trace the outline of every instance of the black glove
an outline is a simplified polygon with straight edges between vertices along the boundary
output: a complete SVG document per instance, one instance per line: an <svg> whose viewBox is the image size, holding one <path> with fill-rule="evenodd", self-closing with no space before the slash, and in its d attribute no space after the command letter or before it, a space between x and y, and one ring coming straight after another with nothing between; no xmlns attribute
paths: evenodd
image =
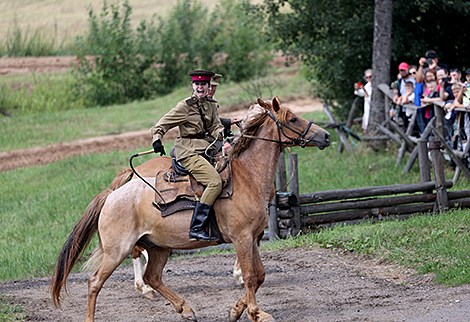
<svg viewBox="0 0 470 322"><path fill-rule="evenodd" d="M155 153L160 153L160 155L165 155L165 151L160 139L156 139L158 140L154 141L152 145Z"/></svg>

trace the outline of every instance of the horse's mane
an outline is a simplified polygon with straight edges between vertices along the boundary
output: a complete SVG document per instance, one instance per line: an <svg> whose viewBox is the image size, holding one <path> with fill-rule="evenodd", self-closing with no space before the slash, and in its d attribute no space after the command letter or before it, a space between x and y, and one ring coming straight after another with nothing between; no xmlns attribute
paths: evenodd
<svg viewBox="0 0 470 322"><path fill-rule="evenodd" d="M278 120L282 123L286 123L288 109L284 107L280 106L280 108L276 113L274 110L271 101L264 101L265 108L258 104L251 103L251 105L244 117L240 129L240 135L234 140L234 144L228 155L232 161L237 159L241 153L249 147L252 139L242 135L250 135L252 136L269 121L269 112L272 111L277 120Z"/></svg>

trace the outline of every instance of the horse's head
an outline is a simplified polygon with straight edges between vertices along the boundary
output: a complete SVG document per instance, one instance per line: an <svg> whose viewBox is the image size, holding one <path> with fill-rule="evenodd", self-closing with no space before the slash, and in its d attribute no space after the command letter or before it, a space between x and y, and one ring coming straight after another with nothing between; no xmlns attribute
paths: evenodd
<svg viewBox="0 0 470 322"><path fill-rule="evenodd" d="M269 115L272 120L275 121L278 128L279 135L279 139L283 144L283 146L293 146L298 145L302 147L310 146L316 146L322 150L330 145L330 135L327 131L307 120L299 116L298 116L289 109L281 106L280 100L277 96L273 98L272 103L258 99L258 105L269 111Z"/></svg>
<svg viewBox="0 0 470 322"><path fill-rule="evenodd" d="M237 139L230 153L230 158L233 160L237 159L241 152L248 148L252 139L256 139L278 143L282 149L291 146L299 146L303 147L310 146L316 146L320 149L330 146L330 134L320 127L296 115L286 107L282 107L279 98L276 96L271 102L258 99L258 104L252 104L241 123L241 134ZM269 137L265 137L259 136L258 131L263 128L267 128L271 126L271 133Z"/></svg>

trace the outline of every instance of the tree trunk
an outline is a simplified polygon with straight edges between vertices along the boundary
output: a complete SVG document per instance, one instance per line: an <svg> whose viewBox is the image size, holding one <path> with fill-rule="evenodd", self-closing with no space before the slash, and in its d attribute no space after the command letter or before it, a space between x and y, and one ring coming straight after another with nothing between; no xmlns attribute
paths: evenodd
<svg viewBox="0 0 470 322"><path fill-rule="evenodd" d="M374 29L374 36L372 64L373 73L372 84L373 89L371 99L371 106L369 124L367 132L368 135L376 135L378 130L376 129L377 125L382 123L385 119L385 96L382 92L378 90L378 85L383 83L388 85L390 81L391 40L392 20L392 0L375 0ZM377 151L383 150L386 145L384 141L370 141L372 148Z"/></svg>

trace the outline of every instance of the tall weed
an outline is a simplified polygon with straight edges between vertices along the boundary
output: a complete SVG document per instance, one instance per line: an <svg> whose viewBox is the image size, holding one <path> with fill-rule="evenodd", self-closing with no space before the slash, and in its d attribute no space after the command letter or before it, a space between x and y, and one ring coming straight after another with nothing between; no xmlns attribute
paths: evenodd
<svg viewBox="0 0 470 322"><path fill-rule="evenodd" d="M1 109L13 115L37 113L40 112L46 112L60 111L74 109L80 109L84 107L83 99L75 94L74 87L76 84L75 80L70 74L58 75L48 75L44 74L40 75L33 74L32 81L27 83L13 84L2 84L0 87L0 103Z"/></svg>
<svg viewBox="0 0 470 322"><path fill-rule="evenodd" d="M31 34L29 27L25 30L21 29L15 16L13 21L13 25L8 29L7 34L4 40L0 45L0 57L19 57L32 56L36 57L43 56L51 56L73 54L74 50L74 46L73 43L66 43L65 38L61 41L58 40L57 35L57 25L54 26L55 31L52 35L45 30L39 29L35 29Z"/></svg>

